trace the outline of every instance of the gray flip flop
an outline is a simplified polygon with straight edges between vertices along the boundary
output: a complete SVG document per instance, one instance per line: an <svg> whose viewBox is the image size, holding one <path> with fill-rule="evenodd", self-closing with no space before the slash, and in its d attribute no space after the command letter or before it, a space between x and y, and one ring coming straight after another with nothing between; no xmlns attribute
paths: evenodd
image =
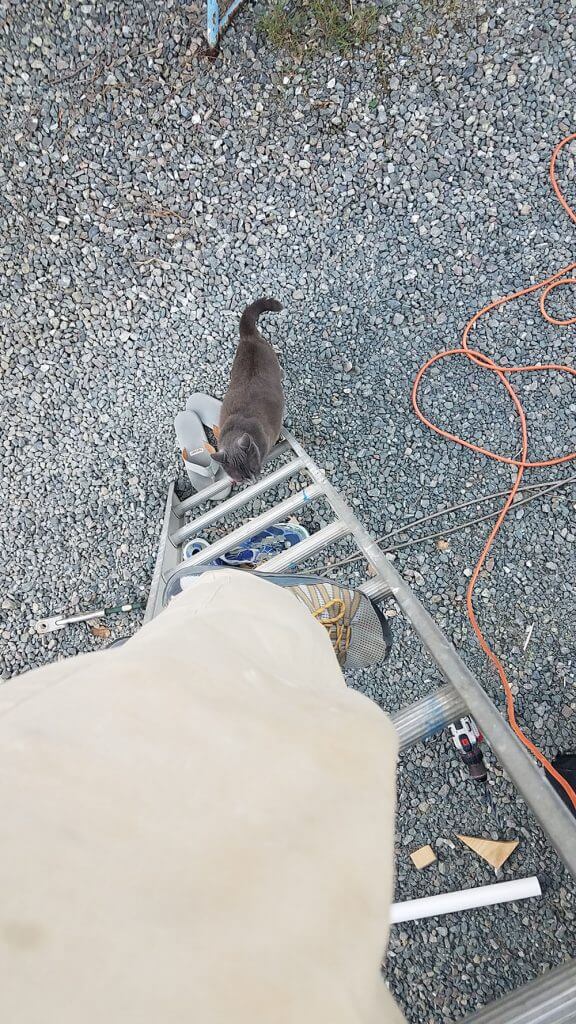
<svg viewBox="0 0 576 1024"><path fill-rule="evenodd" d="M229 495L232 485L230 479L221 467L211 459L210 452L206 449L207 439L202 420L198 414L189 407L187 402L187 409L176 416L174 424L179 447L184 459L186 471L192 485L196 491L201 491L215 482L222 480L222 489L214 496L214 500L221 500ZM195 397L209 398L209 396L193 396Z"/></svg>
<svg viewBox="0 0 576 1024"><path fill-rule="evenodd" d="M186 410L195 412L197 414L204 425L210 427L216 434L219 423L222 402L219 400L209 395L201 393L196 393L189 397L186 403Z"/></svg>

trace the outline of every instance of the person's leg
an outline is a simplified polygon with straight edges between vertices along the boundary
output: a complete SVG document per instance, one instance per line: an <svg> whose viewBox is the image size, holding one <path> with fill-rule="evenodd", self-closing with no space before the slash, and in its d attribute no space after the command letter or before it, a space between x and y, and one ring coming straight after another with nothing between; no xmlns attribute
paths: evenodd
<svg viewBox="0 0 576 1024"><path fill-rule="evenodd" d="M386 661L392 646L392 633L390 625L381 609L360 590L320 576L290 573L275 573L269 574L258 571L258 577L286 589L298 600L302 602L309 612L327 631L340 666L347 669L368 668ZM170 576L165 588L162 604L165 608L175 596L196 583L198 578L208 572L226 570L224 566L197 565L184 561ZM198 538L190 543L198 544Z"/></svg>
<svg viewBox="0 0 576 1024"><path fill-rule="evenodd" d="M379 976L392 889L396 737L388 719L371 701L346 687L326 631L292 595L248 573L208 573L120 649L63 661L0 687L0 892L0 1003L4 1018L18 1024L100 1024L104 1021L222 1024L307 1024L397 1021L401 1019Z"/></svg>

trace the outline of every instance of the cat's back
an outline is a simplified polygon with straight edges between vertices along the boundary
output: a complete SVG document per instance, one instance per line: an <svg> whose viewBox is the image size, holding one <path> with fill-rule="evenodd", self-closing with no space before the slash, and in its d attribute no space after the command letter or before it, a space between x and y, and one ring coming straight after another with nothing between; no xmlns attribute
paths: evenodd
<svg viewBox="0 0 576 1024"><path fill-rule="evenodd" d="M240 320L240 338L233 363L229 386L224 398L221 415L221 424L229 417L238 414L242 416L250 415L258 419L275 438L281 425L284 411L284 396L282 384L282 371L278 357L271 345L260 333L257 325L260 314L266 311L279 311L282 307L275 299L261 299L246 308Z"/></svg>
<svg viewBox="0 0 576 1024"><path fill-rule="evenodd" d="M244 338L239 344L233 366L229 386L223 401L220 420L221 427L228 420L237 416L255 418L262 426L268 438L270 445L274 443L279 434L283 420L285 404L281 368L277 355L269 344L263 340L257 343Z"/></svg>
<svg viewBox="0 0 576 1024"><path fill-rule="evenodd" d="M267 377L271 385L276 382L281 383L282 377L282 372L278 356L270 344L258 334L250 337L242 337L239 341L233 364L231 375L231 382L243 380L248 383L254 379L263 376Z"/></svg>

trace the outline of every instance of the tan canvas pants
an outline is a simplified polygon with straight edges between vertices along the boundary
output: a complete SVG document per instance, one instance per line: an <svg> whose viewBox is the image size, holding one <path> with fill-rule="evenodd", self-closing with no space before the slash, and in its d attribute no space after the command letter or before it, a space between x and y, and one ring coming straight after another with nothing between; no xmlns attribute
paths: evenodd
<svg viewBox="0 0 576 1024"><path fill-rule="evenodd" d="M325 631L290 593L244 572L207 573L122 648L60 661L0 686L0 1020L6 1024L390 1024L402 1020L380 976L392 885L396 738L389 720L371 701L346 687Z"/></svg>

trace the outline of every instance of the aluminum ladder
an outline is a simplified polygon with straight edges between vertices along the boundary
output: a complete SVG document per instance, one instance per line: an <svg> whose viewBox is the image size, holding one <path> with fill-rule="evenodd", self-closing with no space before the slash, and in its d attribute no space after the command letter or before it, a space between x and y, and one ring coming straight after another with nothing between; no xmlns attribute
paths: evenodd
<svg viewBox="0 0 576 1024"><path fill-rule="evenodd" d="M268 526L285 519L313 501L326 500L334 513L333 520L303 541L266 561L255 570L270 573L288 571L342 538L350 538L374 572L359 588L373 600L393 599L414 630L446 682L428 696L392 715L402 750L438 732L466 713L474 716L494 754L522 796L572 876L576 879L576 821L444 634L318 466L291 433L284 429L281 441L271 453L267 464L289 453L290 459L255 482L193 518L189 518L203 502L217 497L223 486L220 481L182 501L178 500L173 483L169 487L157 559L144 619L144 623L162 611L165 588L182 563L183 544L206 528L222 522L228 514L240 512L250 502L299 474L310 481L285 499L245 522L187 560L191 566L209 562ZM505 1021L509 1024L565 1024L576 1021L576 960L568 963L464 1020L478 1022Z"/></svg>

